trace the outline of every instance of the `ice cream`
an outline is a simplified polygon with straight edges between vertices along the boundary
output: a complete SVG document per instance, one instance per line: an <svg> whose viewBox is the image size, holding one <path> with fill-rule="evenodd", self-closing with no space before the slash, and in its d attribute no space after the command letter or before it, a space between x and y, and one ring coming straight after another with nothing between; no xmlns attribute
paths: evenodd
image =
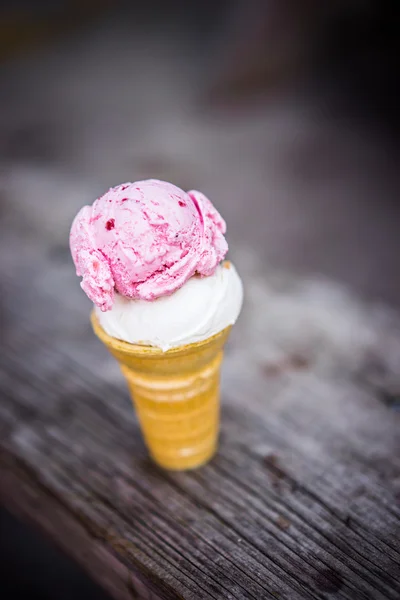
<svg viewBox="0 0 400 600"><path fill-rule="evenodd" d="M112 309L104 313L100 309L96 310L98 321L108 335L135 344L144 344L158 347L165 351L171 348L204 340L235 323L241 309L243 293L241 281L232 263L227 261L218 266L214 274L203 278L194 275L178 290L171 295L161 297L153 301L127 299L119 294L115 295Z"/></svg>
<svg viewBox="0 0 400 600"><path fill-rule="evenodd" d="M71 253L76 266L78 276L82 276L81 286L88 296L103 312L112 309L116 292L127 298L151 300L170 294L178 289L196 273L202 276L211 276L229 248L224 237L226 224L211 203L202 193L195 191L185 192L172 184L155 179L123 184L113 188L95 201L93 205L83 207L73 222L70 238Z"/></svg>
<svg viewBox="0 0 400 600"><path fill-rule="evenodd" d="M216 451L219 427L219 377L224 345L241 309L243 294L241 281L232 263L224 260L228 249L224 234L227 228L224 221L208 199L198 191L185 192L171 184L156 180L123 184L111 189L91 205L83 207L72 224L70 239L71 252L82 287L95 306L91 318L94 332L118 361L128 384L147 446L155 461L164 468L173 469L195 468L208 461Z"/></svg>

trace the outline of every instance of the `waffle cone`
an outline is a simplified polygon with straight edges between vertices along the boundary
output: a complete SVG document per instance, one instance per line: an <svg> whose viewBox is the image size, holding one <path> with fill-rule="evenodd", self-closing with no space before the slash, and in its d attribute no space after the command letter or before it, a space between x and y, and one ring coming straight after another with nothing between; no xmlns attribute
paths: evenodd
<svg viewBox="0 0 400 600"><path fill-rule="evenodd" d="M230 331L230 327L203 341L171 349L165 352L157 348L143 345L134 345L109 336L101 327L93 310L91 319L94 332L118 361L126 379L148 449L154 460L161 466L167 469L181 470L195 468L207 462L216 451L219 428L219 378L224 346Z"/></svg>

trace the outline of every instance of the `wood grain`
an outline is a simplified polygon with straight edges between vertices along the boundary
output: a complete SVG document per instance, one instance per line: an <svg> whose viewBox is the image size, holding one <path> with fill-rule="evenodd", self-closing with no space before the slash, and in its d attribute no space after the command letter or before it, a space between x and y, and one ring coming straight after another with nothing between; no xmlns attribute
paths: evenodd
<svg viewBox="0 0 400 600"><path fill-rule="evenodd" d="M280 387L268 373L246 390L246 398L225 397L220 453L209 465L198 471L173 474L156 469L147 456L123 381L87 325L86 304L76 290L75 276L66 252L53 252L48 240L32 234L24 253L16 252L3 263L2 278L7 283L2 306L3 343L0 364L1 500L9 509L40 527L116 598L258 599L262 598L319 599L331 594L344 599L397 599L400 595L400 511L398 503L399 459L399 430L393 412L367 389L351 379L325 381L307 372L307 365L295 370ZM14 222L6 237L9 250L23 222ZM229 355L234 349L228 350L224 392L230 390ZM345 419L332 419L333 414L343 415ZM260 395L269 401L260 403Z"/></svg>

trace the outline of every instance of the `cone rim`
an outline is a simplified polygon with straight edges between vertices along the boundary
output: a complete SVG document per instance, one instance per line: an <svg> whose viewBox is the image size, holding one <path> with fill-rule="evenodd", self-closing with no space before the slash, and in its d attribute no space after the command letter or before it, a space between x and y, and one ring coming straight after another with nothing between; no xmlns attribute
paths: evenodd
<svg viewBox="0 0 400 600"><path fill-rule="evenodd" d="M93 330L96 335L106 346L111 348L116 351L131 355L151 356L158 357L164 356L171 357L187 351L195 351L200 350L216 340L227 336L232 326L229 326L212 336L200 341L171 348L165 351L158 347L147 345L133 344L114 337L107 334L100 324L94 308L91 313L90 319Z"/></svg>

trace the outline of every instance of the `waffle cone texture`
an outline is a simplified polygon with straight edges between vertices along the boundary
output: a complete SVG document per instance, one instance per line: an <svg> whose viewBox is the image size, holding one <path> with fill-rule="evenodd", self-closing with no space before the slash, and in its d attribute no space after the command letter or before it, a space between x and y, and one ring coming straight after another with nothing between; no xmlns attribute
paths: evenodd
<svg viewBox="0 0 400 600"><path fill-rule="evenodd" d="M171 349L165 352L158 348L142 345L134 345L109 336L100 325L93 310L91 320L95 333L119 363L128 385L141 427L145 442L153 459L162 467L167 469L180 470L196 468L207 462L214 454L217 448L219 428L219 389L220 369L223 356L223 347L229 335L230 327L203 341Z"/></svg>

